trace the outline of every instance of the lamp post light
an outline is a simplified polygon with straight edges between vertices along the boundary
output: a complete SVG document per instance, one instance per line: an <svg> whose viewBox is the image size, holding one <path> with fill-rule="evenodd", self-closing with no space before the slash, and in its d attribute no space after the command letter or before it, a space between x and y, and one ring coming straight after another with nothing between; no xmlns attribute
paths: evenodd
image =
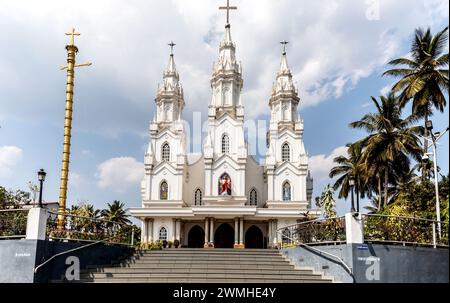
<svg viewBox="0 0 450 303"><path fill-rule="evenodd" d="M42 208L42 200L43 182L45 181L46 173L44 170L45 169L40 169L40 171L38 171L38 179L40 183L39 198L39 207Z"/></svg>
<svg viewBox="0 0 450 303"><path fill-rule="evenodd" d="M351 211L352 213L356 212L354 202L354 191L353 193L354 189L355 181L353 177L351 177L349 181L349 184L351 188Z"/></svg>
<svg viewBox="0 0 450 303"><path fill-rule="evenodd" d="M450 130L448 126L444 132L440 132L432 133L433 125L431 120L426 122L426 127L429 132L431 138L425 137L425 140L431 141L432 149L432 153L429 153L426 151L422 158L425 162L429 159L429 155L433 155L434 180L435 186L436 211L436 219L438 226L438 234L440 239L441 233L441 223L440 208L439 187L438 180L437 157L437 142Z"/></svg>

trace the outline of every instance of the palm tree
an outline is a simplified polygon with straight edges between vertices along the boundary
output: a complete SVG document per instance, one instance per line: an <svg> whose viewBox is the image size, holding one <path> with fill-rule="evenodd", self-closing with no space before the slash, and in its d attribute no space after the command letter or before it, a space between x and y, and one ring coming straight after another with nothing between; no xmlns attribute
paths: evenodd
<svg viewBox="0 0 450 303"><path fill-rule="evenodd" d="M390 61L388 64L395 66L402 65L405 67L390 69L383 74L402 78L392 88L394 93L400 92L400 106L404 107L409 100L412 100L412 113L418 117L425 118L425 124L433 113L433 107L443 113L446 103L444 92L448 93L449 87L449 72L448 68L449 60L449 53L442 54L447 46L448 36L447 27L433 36L429 28L425 31L422 29L416 29L415 34L410 53L410 58L400 58ZM424 151L427 152L428 148L428 144L426 140L424 142ZM425 138L429 135L425 127Z"/></svg>
<svg viewBox="0 0 450 303"><path fill-rule="evenodd" d="M339 175L341 176L334 182L333 189L336 190L340 189L338 197L347 199L349 193L351 189L350 183L350 179L354 178L355 184L355 189L357 201L357 205L359 205L359 199L360 193L363 198L364 196L365 188L363 180L363 176L361 172L360 164L360 160L363 146L361 141L351 144L347 144L348 151L347 149L348 156L340 156L336 157L333 161L339 165L330 169L329 177L333 178Z"/></svg>
<svg viewBox="0 0 450 303"><path fill-rule="evenodd" d="M131 221L128 219L129 215L127 215L125 210L124 209L124 203L121 202L117 200L114 200L112 204L108 203L108 208L101 211L101 214L102 218L108 221L113 222L120 224L127 224L125 225L131 224Z"/></svg>
<svg viewBox="0 0 450 303"><path fill-rule="evenodd" d="M423 128L419 126L411 126L417 119L413 114L404 119L401 116L401 109L398 96L397 98L392 91L386 96L380 96L380 103L372 96L372 100L378 112L366 114L361 120L350 123L350 127L366 130L370 135L361 141L364 148L361 157L361 170L366 173L366 178L373 178L373 174L377 174L378 184L378 194L381 195L380 183L383 176L384 184L384 206L386 206L388 201L388 191L389 183L396 182L393 178L395 172L399 174L409 170L410 161L409 156L413 156L417 161L421 161L421 148L419 142L418 135L422 133Z"/></svg>

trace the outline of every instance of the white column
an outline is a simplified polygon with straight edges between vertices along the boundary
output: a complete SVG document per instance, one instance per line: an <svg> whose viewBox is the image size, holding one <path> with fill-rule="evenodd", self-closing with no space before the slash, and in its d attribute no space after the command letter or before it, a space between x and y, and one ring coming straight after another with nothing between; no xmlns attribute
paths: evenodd
<svg viewBox="0 0 450 303"><path fill-rule="evenodd" d="M147 243L148 241L148 223L149 225L148 219L144 219L142 222L141 237L142 243Z"/></svg>
<svg viewBox="0 0 450 303"><path fill-rule="evenodd" d="M234 240L235 246L239 244L239 218L235 218L235 231Z"/></svg>
<svg viewBox="0 0 450 303"><path fill-rule="evenodd" d="M147 231L148 229L147 236L148 242L153 242L154 237L153 236L153 225L154 221L153 219L149 219L147 227L148 228Z"/></svg>
<svg viewBox="0 0 450 303"><path fill-rule="evenodd" d="M273 220L273 226L272 224L273 233L274 237L273 235L273 246L276 247L277 245L277 241L278 243L277 239L278 235L277 230L278 229L277 226L278 220Z"/></svg>
<svg viewBox="0 0 450 303"><path fill-rule="evenodd" d="M209 218L205 218L205 244L208 244L209 240Z"/></svg>
<svg viewBox="0 0 450 303"><path fill-rule="evenodd" d="M214 243L214 218L210 218L210 243Z"/></svg>
<svg viewBox="0 0 450 303"><path fill-rule="evenodd" d="M180 241L181 231L181 223L180 219L177 219L176 224L176 230L177 232L176 236L176 240Z"/></svg>
<svg viewBox="0 0 450 303"><path fill-rule="evenodd" d="M240 226L239 230L240 228L239 237L239 244L242 245L244 244L244 231L243 233L244 227L244 219L242 218L240 218Z"/></svg>
<svg viewBox="0 0 450 303"><path fill-rule="evenodd" d="M269 247L271 247L272 241L272 220L269 220L268 225L268 243Z"/></svg>
<svg viewBox="0 0 450 303"><path fill-rule="evenodd" d="M172 228L171 239L172 243L175 239L176 227L176 223L175 219L172 219Z"/></svg>
<svg viewBox="0 0 450 303"><path fill-rule="evenodd" d="M345 213L346 234L346 238L347 244L355 243L360 244L364 243L363 228L362 219L361 214L358 213L355 219L354 215L357 213L348 213L346 215Z"/></svg>

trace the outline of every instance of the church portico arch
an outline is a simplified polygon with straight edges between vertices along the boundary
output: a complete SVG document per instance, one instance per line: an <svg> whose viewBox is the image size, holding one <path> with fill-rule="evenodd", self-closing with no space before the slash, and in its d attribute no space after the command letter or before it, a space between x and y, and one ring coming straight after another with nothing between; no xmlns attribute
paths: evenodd
<svg viewBox="0 0 450 303"><path fill-rule="evenodd" d="M204 247L204 243L205 233L203 229L203 228L198 225L194 225L189 231L188 236L188 248L202 248Z"/></svg>
<svg viewBox="0 0 450 303"><path fill-rule="evenodd" d="M230 224L226 223L222 223L216 230L214 236L214 247L219 248L233 248L235 242L234 238L235 232L234 234L234 229Z"/></svg>
<svg viewBox="0 0 450 303"><path fill-rule="evenodd" d="M248 248L264 248L264 238L263 233L260 228L255 225L251 225L247 230L245 234L245 247Z"/></svg>

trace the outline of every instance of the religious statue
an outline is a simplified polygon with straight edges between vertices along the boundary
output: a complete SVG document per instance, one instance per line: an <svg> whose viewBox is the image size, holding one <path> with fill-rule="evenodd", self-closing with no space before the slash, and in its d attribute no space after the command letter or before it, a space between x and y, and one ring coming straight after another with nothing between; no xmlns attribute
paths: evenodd
<svg viewBox="0 0 450 303"><path fill-rule="evenodd" d="M220 177L219 182L219 195L224 196L231 196L232 193L231 188L231 180L228 174L224 174Z"/></svg>

